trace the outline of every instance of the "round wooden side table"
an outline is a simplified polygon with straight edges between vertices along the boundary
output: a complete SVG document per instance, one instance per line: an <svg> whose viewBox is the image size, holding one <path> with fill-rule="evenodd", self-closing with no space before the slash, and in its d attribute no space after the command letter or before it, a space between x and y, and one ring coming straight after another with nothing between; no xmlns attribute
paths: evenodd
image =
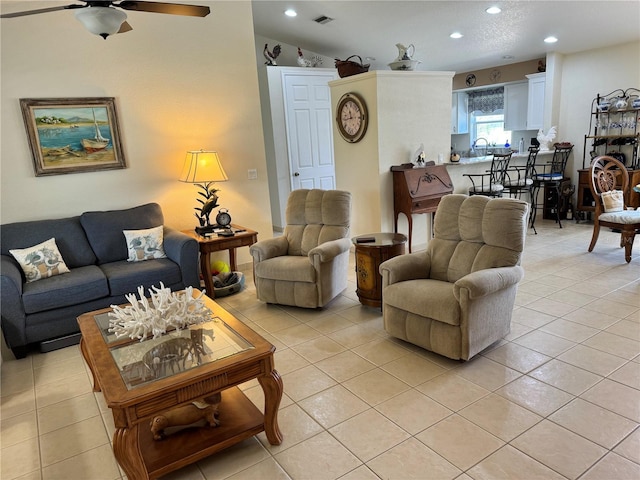
<svg viewBox="0 0 640 480"><path fill-rule="evenodd" d="M374 233L353 237L352 241L355 246L355 257L357 284L356 292L360 301L363 305L380 308L382 304L382 278L379 272L379 267L382 262L398 255L404 254L407 238L404 234L392 233Z"/></svg>

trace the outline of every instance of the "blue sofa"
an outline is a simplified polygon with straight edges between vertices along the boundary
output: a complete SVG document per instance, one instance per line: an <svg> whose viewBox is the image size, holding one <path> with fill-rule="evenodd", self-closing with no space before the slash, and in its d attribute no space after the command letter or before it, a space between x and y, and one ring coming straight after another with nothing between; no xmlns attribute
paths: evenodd
<svg viewBox="0 0 640 480"><path fill-rule="evenodd" d="M34 344L39 344L41 351L48 351L78 342L80 337L77 317L86 312L126 302L125 294L137 292L137 288L142 285L146 292L152 285L159 286L160 282L175 291L191 286L199 289L198 255L199 251L197 241L179 231L163 226L165 258L134 262L127 261L128 252L123 230L140 230L164 225L162 210L158 204L151 203L123 210L85 212L79 216L59 219L22 222L2 225L0 229L0 299L1 325L6 343L17 358L23 358ZM70 272L28 283L20 266L8 250L34 246L53 237Z"/></svg>

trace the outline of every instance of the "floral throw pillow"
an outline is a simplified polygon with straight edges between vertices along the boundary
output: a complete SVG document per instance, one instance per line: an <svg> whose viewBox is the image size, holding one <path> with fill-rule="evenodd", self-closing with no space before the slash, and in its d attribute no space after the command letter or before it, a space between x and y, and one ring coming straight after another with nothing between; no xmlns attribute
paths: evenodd
<svg viewBox="0 0 640 480"><path fill-rule="evenodd" d="M27 283L69 272L69 270L64 261L58 249L55 238L53 238L34 246L23 249L14 249L8 250L20 265L25 274Z"/></svg>
<svg viewBox="0 0 640 480"><path fill-rule="evenodd" d="M602 192L601 196L604 208L604 211L608 213L613 212L618 212L624 210L624 206L623 193L618 190L610 190L612 191Z"/></svg>
<svg viewBox="0 0 640 480"><path fill-rule="evenodd" d="M127 261L131 262L135 262L161 258L167 258L163 248L163 225L149 229L135 230L124 230L123 233L126 240L128 252L128 257Z"/></svg>

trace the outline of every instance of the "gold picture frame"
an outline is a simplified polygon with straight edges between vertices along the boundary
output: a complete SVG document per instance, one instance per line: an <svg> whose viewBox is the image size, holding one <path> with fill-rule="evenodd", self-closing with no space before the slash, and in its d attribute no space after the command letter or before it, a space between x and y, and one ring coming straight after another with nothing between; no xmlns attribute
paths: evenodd
<svg viewBox="0 0 640 480"><path fill-rule="evenodd" d="M114 97L91 97L89 98L65 98L19 99L33 159L35 175L41 176L88 172L127 168L123 150Z"/></svg>

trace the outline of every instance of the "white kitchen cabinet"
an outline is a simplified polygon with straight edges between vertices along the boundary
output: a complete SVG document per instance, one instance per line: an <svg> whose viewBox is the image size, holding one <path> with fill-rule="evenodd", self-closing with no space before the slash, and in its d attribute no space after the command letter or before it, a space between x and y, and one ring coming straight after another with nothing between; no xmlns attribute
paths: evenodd
<svg viewBox="0 0 640 480"><path fill-rule="evenodd" d="M461 134L468 133L469 129L468 100L468 96L466 92L455 92L452 96L451 125L451 134Z"/></svg>
<svg viewBox="0 0 640 480"><path fill-rule="evenodd" d="M528 97L527 120L527 130L537 130L543 128L544 114L544 108L546 81L546 72L536 74L526 75L528 79Z"/></svg>
<svg viewBox="0 0 640 480"><path fill-rule="evenodd" d="M504 129L508 131L527 130L528 85L527 81L504 85Z"/></svg>

